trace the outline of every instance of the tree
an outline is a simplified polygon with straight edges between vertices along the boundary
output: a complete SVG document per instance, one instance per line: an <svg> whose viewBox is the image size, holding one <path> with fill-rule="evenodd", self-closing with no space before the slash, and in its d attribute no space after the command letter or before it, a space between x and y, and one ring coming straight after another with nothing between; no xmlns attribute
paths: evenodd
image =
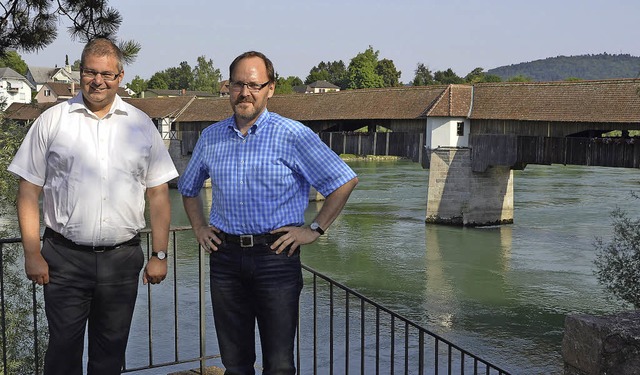
<svg viewBox="0 0 640 375"><path fill-rule="evenodd" d="M364 52L358 54L352 59L347 70L348 72L348 88L352 89L369 88L379 88L384 87L383 77L376 73L376 68L378 64L378 59L379 51L374 51L372 46L368 46L370 47Z"/></svg>
<svg viewBox="0 0 640 375"><path fill-rule="evenodd" d="M153 74L147 83L147 89L169 89L169 77L165 70L160 72L157 72Z"/></svg>
<svg viewBox="0 0 640 375"><path fill-rule="evenodd" d="M342 89L346 89L348 86L348 75L347 70L343 61L339 60L340 61L327 62L329 63L322 62L311 69L309 74L303 84L310 84L317 81L323 80L338 86Z"/></svg>
<svg viewBox="0 0 640 375"><path fill-rule="evenodd" d="M201 56L197 58L197 66L194 68L192 73L193 77L192 90L214 93L219 92L219 84L221 76L220 70L215 68L211 59L207 60L205 56Z"/></svg>
<svg viewBox="0 0 640 375"><path fill-rule="evenodd" d="M26 63L19 54L15 51L8 51L4 56L0 56L0 67L7 67L12 69L18 73L22 75L26 75L28 68Z"/></svg>
<svg viewBox="0 0 640 375"><path fill-rule="evenodd" d="M0 0L1 11L0 16L0 56L4 55L11 49L33 52L43 49L56 39L58 24L62 17L72 24L68 28L72 40L78 40L84 43L96 37L105 37L114 40L123 18L116 9L108 6L108 0L59 0L55 1L35 0ZM139 44L133 41L121 41L118 46L123 50L126 64L133 62L141 48Z"/></svg>
<svg viewBox="0 0 640 375"><path fill-rule="evenodd" d="M0 347L0 355L6 355L8 360L8 374L34 374L36 365L42 368L43 356L40 356L40 363L36 364L33 351L34 342L33 338L35 333L32 319L33 307L31 297L31 284L26 281L20 255L20 244L11 244L3 246L3 268L5 296L4 303L6 317L0 324L6 334L7 344L7 353L1 353L4 348ZM11 215L15 216L15 212L9 212L14 207L18 184L18 179L7 171L8 166L25 136L27 128L3 117L4 104L0 103L0 168L0 216ZM42 319L38 325L38 352L43 354L47 344L47 331ZM43 307L41 301L37 301L35 306L40 317L44 317ZM16 233L9 233L0 227L0 237L16 236Z"/></svg>
<svg viewBox="0 0 640 375"><path fill-rule="evenodd" d="M516 76L510 77L508 80L508 82L531 82L533 81L532 78L524 76L525 75L518 75Z"/></svg>
<svg viewBox="0 0 640 375"><path fill-rule="evenodd" d="M74 61L74 62L71 66L72 71L80 71L81 61L78 59Z"/></svg>
<svg viewBox="0 0 640 375"><path fill-rule="evenodd" d="M310 71L303 84L310 84L317 81L325 81L333 83L331 80L329 69L327 64L322 60L318 65L313 67Z"/></svg>
<svg viewBox="0 0 640 375"><path fill-rule="evenodd" d="M182 61L178 67L174 67L166 69L168 89L176 90L189 89L193 86L194 79L192 69L187 61Z"/></svg>
<svg viewBox="0 0 640 375"><path fill-rule="evenodd" d="M595 274L600 284L604 286L605 290L617 298L630 304L636 309L640 309L640 219L631 219L624 210L618 208L611 213L613 231L613 235L610 241L606 242L601 238L596 238L594 245L596 249L596 256L594 263L596 267ZM634 198L639 198L634 194Z"/></svg>
<svg viewBox="0 0 640 375"><path fill-rule="evenodd" d="M290 94L295 93L293 87L303 85L302 81L299 77L295 76L290 76L286 78L280 77L276 74L276 81L275 94Z"/></svg>
<svg viewBox="0 0 640 375"><path fill-rule="evenodd" d="M473 84L477 83L488 82L500 82L503 80L498 76L493 74L489 74L485 72L483 68L479 67L473 70L464 78L465 82Z"/></svg>
<svg viewBox="0 0 640 375"><path fill-rule="evenodd" d="M434 73L434 79L436 83L441 84L457 84L464 83L464 79L456 75L451 68L450 68L445 71L438 71Z"/></svg>
<svg viewBox="0 0 640 375"><path fill-rule="evenodd" d="M140 97L140 94L146 90L148 85L147 81L146 81L139 76L137 74L132 80L131 82L126 84L125 86L137 94L135 94L136 97Z"/></svg>
<svg viewBox="0 0 640 375"><path fill-rule="evenodd" d="M401 76L401 72L397 70L392 60L387 59L383 59L378 62L375 70L378 75L382 77L384 83L384 87L394 87L401 86L401 82L399 80Z"/></svg>
<svg viewBox="0 0 640 375"><path fill-rule="evenodd" d="M431 71L422 63L418 63L415 73L414 79L411 84L414 86L423 86L430 85L435 83Z"/></svg>

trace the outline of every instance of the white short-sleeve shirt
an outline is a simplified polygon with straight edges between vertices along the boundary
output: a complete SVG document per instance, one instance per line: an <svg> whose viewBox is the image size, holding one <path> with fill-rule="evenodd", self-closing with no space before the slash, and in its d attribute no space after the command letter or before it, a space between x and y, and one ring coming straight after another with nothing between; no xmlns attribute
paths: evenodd
<svg viewBox="0 0 640 375"><path fill-rule="evenodd" d="M86 107L80 94L68 101L57 105L44 112L33 124L9 167L9 171L36 185L43 187L43 212L45 225L75 242L84 245L107 246L126 241L144 227L145 192L146 188L160 185L179 176L159 132L149 117L117 96L108 114L101 120Z"/></svg>

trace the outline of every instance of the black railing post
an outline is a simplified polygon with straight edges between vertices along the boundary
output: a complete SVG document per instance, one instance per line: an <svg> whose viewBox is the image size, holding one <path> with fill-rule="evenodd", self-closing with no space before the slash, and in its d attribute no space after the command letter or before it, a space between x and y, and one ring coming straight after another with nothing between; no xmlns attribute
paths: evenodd
<svg viewBox="0 0 640 375"><path fill-rule="evenodd" d="M38 326L37 301L37 294L36 283L32 281L32 298L34 322L34 359L35 375L37 375L40 373L39 368L40 361L39 352Z"/></svg>
<svg viewBox="0 0 640 375"><path fill-rule="evenodd" d="M200 339L200 359L199 363L200 367L200 373L205 375L206 365L205 359L206 355L206 331L205 298L205 272L206 258L204 255L204 248L198 244L199 256L199 301Z"/></svg>
<svg viewBox="0 0 640 375"><path fill-rule="evenodd" d="M2 324L2 333L3 367L3 374L8 374L7 361L7 354L6 319L6 314L5 307L6 301L4 287L4 254L3 243L0 243L0 299L1 303L0 310L0 317Z"/></svg>

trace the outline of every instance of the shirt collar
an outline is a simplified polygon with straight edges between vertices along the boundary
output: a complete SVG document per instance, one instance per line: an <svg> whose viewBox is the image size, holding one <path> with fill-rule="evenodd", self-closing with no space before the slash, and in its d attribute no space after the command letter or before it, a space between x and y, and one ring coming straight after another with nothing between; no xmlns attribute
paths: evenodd
<svg viewBox="0 0 640 375"><path fill-rule="evenodd" d="M80 111L84 110L88 113L92 113L85 104L82 96L82 92L79 92L77 95L69 100L70 107L69 108L69 112ZM114 100L108 113L106 117L115 113L122 114L127 114L127 110L121 97L116 93Z"/></svg>
<svg viewBox="0 0 640 375"><path fill-rule="evenodd" d="M248 132L248 134L252 134L257 135L263 128L269 124L270 112L265 108L265 109L251 127ZM232 122L229 126L229 128L236 132L239 136L243 137L238 128L236 124L235 116L232 116Z"/></svg>

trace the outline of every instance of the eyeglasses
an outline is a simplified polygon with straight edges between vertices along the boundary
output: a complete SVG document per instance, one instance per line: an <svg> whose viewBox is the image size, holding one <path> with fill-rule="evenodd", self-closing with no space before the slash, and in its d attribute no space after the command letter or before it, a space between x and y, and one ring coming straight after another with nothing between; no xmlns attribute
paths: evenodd
<svg viewBox="0 0 640 375"><path fill-rule="evenodd" d="M106 81L112 81L116 80L116 78L120 76L121 72L117 73L109 72L99 72L91 69L87 69L81 68L81 76L87 78L93 79L99 74L105 82Z"/></svg>
<svg viewBox="0 0 640 375"><path fill-rule="evenodd" d="M248 90L252 92L256 93L260 91L270 83L270 81L266 82L262 84L256 83L247 83L236 81L230 81L229 86L230 90L236 92L240 92L242 91L244 86L247 86Z"/></svg>

